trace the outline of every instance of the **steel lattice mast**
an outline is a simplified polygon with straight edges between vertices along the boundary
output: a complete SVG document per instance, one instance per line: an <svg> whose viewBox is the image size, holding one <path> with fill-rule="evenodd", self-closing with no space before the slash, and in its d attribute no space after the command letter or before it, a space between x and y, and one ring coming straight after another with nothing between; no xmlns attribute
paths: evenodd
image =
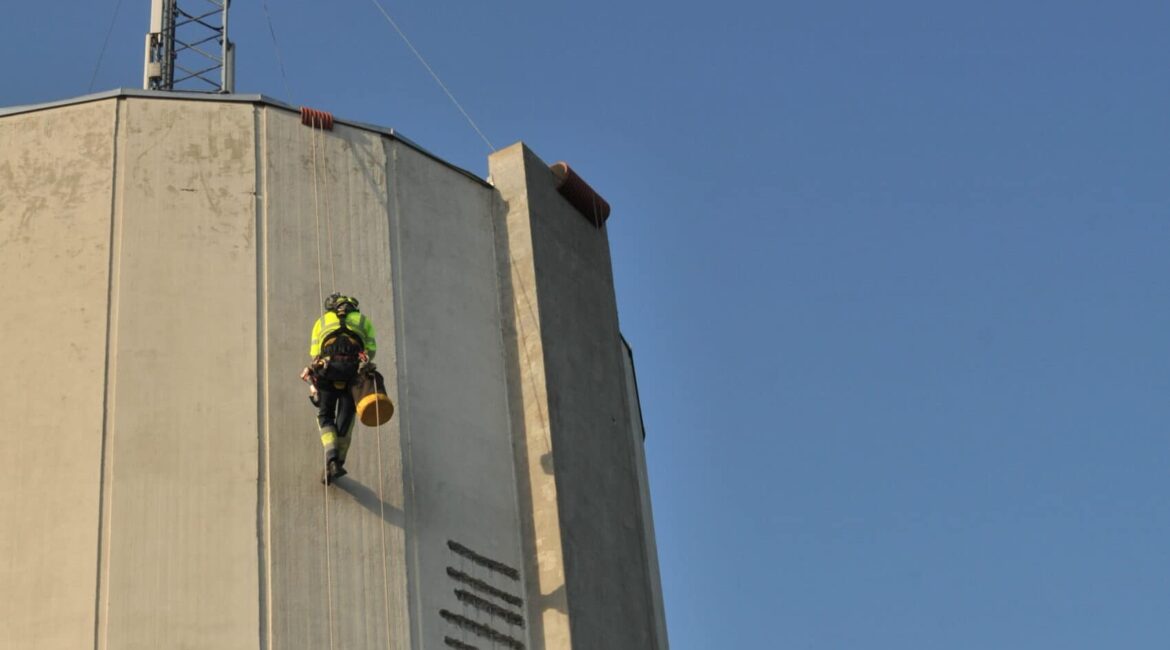
<svg viewBox="0 0 1170 650"><path fill-rule="evenodd" d="M231 0L151 0L150 31L147 36L144 69L144 88L158 90L184 90L200 92L229 93L234 92L234 44L228 39L228 11Z"/></svg>

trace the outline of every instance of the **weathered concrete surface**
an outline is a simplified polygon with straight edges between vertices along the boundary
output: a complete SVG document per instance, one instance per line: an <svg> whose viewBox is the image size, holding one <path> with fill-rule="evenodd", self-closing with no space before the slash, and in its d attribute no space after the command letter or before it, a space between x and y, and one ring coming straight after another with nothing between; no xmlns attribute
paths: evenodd
<svg viewBox="0 0 1170 650"><path fill-rule="evenodd" d="M314 132L293 112L257 99L190 97L139 92L0 115L0 298L12 308L3 322L10 366L33 371L0 373L0 409L21 415L9 446L24 462L11 464L12 486L0 498L0 647L38 650L192 648L265 650L446 648L448 639L474 646L545 649L655 647L649 584L655 583L645 544L632 414L624 378L604 236L558 202L536 157L516 146L492 159L501 192L383 132L339 123L332 132ZM322 457L313 410L296 375L308 359L309 330L333 289L357 296L379 332L378 363L399 413L380 429L356 428L346 478L329 490L320 484Z"/></svg>
<svg viewBox="0 0 1170 650"><path fill-rule="evenodd" d="M411 489L412 573L417 590L415 625L424 648L442 648L445 636L479 647L491 647L488 641L442 617L443 610L464 617L532 647L524 629L456 600L455 589L468 587L449 578L449 568L519 597L524 597L523 583L452 552L451 541L517 570L522 563L507 393L507 380L496 276L494 194L489 188L466 182L459 174L398 143L390 143L393 205L391 211L396 263L394 284L398 289L397 312L402 334L398 340L398 371L403 400L401 415L408 459L406 476Z"/></svg>
<svg viewBox="0 0 1170 650"><path fill-rule="evenodd" d="M558 196L549 167L520 143L498 152L489 159L492 176L507 206L508 243L512 270L502 278L511 284L515 352L521 369L517 390L522 391L526 443L518 446L521 466L528 468L528 503L521 506L531 535L537 574L531 587L541 595L534 602L546 648L645 649L659 647L650 566L642 536L645 529L625 377L607 237Z"/></svg>
<svg viewBox="0 0 1170 650"><path fill-rule="evenodd" d="M120 103L112 292L101 582L99 597L98 647L130 650L174 647L255 648L258 643L257 558L256 549L257 385L255 165L252 106L225 103L126 101Z"/></svg>
<svg viewBox="0 0 1170 650"><path fill-rule="evenodd" d="M33 650L92 647L94 636L106 352L111 210L116 100L0 119L0 303L6 305L0 326L5 342L5 371L0 373L0 411L5 412L6 486L0 494L0 647Z"/></svg>
<svg viewBox="0 0 1170 650"><path fill-rule="evenodd" d="M379 349L375 359L384 374L392 400L400 405L395 371L397 330L393 315L386 159L381 136L339 125L332 131L315 131L302 125L296 114L266 106L260 111L258 138L263 143L261 228L265 245L260 266L265 289L260 319L265 330L263 355L264 463L265 605L270 647L283 649L354 648L409 648L402 465L398 416L377 430L355 424L347 466L351 474L329 491L319 482L323 460L314 410L306 398L306 387L297 380L300 369L307 363L311 325L322 310L322 297L336 291L356 296L377 330Z"/></svg>

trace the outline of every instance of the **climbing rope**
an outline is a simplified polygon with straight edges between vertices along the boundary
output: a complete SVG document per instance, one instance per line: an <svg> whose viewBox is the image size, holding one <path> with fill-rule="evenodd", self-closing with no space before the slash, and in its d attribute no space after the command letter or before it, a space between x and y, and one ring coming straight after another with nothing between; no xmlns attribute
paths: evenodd
<svg viewBox="0 0 1170 650"><path fill-rule="evenodd" d="M318 195L318 170L316 150L317 146L316 134L317 128L314 124L311 129L310 134L310 144L312 160L313 174L313 196L315 220L316 247L317 253L317 269L319 298L318 305L324 305L321 250L320 221L320 215Z"/></svg>
<svg viewBox="0 0 1170 650"><path fill-rule="evenodd" d="M262 1L263 10L266 17L267 23L281 75L286 94L286 99L291 100L292 96L287 77L283 60L280 49L278 45L269 9L267 0Z"/></svg>
<svg viewBox="0 0 1170 650"><path fill-rule="evenodd" d="M329 627L329 647L332 650L334 646L334 621L333 602L332 595L333 591L331 571L331 535L328 492L329 486L327 481L323 481L323 490L325 521L326 559L326 564L327 586L326 593Z"/></svg>
<svg viewBox="0 0 1170 650"><path fill-rule="evenodd" d="M325 148L328 142L323 133L323 124L319 124L316 130L320 143L318 148L321 158L321 167L322 189L325 218L325 226L328 243L328 255L331 285L331 293L337 291L334 248L330 214L329 173Z"/></svg>
<svg viewBox="0 0 1170 650"><path fill-rule="evenodd" d="M390 648L391 635L390 630L390 609L388 587L388 564L387 560L384 488L385 483L383 470L381 441L382 435L382 429L380 413L380 400L375 399L375 410L376 420L379 424L375 428L375 434L377 442L378 472L379 482L378 493L380 521L379 525L381 532L381 550L385 616L384 621L386 628L387 647ZM377 384L375 380L375 390L377 390Z"/></svg>
<svg viewBox="0 0 1170 650"><path fill-rule="evenodd" d="M324 305L321 251L321 223L320 205L318 197L319 173L317 151L318 132L322 126L321 120L313 119L310 125L310 144L313 172L313 187L317 260L317 266L319 305ZM329 644L330 650L334 649L334 634L333 587L331 561L331 533L329 499L328 491L329 485L327 479L323 484L323 496L326 551L325 560L327 587L325 596L327 605L329 628ZM326 467L328 462L327 453L322 446L322 467ZM326 210L326 221L328 225L329 216Z"/></svg>
<svg viewBox="0 0 1170 650"><path fill-rule="evenodd" d="M371 0L374 5L431 77L479 137L487 146L490 151L494 153L497 149L487 137L472 118L468 112L455 97L452 92L407 36L404 31L392 17L379 0ZM262 4L286 93L291 98L291 93L280 49L277 43L271 15L269 11L267 0L263 0ZM325 129L332 128L330 123Z"/></svg>
<svg viewBox="0 0 1170 650"><path fill-rule="evenodd" d="M429 64L407 37L403 31L393 19L378 0L371 0L374 4L412 52L435 81L469 123L474 130L494 154L496 149L476 124Z"/></svg>
<svg viewBox="0 0 1170 650"><path fill-rule="evenodd" d="M332 291L337 290L331 218L326 141L323 130L332 128L332 118L330 114L302 108L302 122L311 127L311 152L313 164L314 206L316 227L318 291L320 303L324 304L321 222L322 202L324 203L324 224L328 246L328 253ZM378 473L378 493L381 537L380 535L385 618L384 619L387 647L391 647L390 613L385 508L385 476L383 464L380 400L375 400L375 416L378 423L375 427ZM329 617L330 648L334 648L335 618L332 595L333 591L329 484L325 481L323 489L326 550L327 606ZM323 448L323 464L327 465L328 458ZM318 196L318 186L320 186L323 197ZM347 435L354 435L352 426ZM371 281L373 287L377 281Z"/></svg>
<svg viewBox="0 0 1170 650"><path fill-rule="evenodd" d="M122 2L122 0L118 0L114 10L113 15L104 40L98 55L96 58L95 65L87 92L92 92L99 72L102 61L110 40L111 35L114 29Z"/></svg>

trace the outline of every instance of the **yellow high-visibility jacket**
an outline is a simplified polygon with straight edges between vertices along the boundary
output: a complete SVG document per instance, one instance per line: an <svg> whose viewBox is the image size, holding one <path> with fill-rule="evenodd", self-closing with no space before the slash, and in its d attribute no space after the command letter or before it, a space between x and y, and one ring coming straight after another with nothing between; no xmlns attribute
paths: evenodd
<svg viewBox="0 0 1170 650"><path fill-rule="evenodd" d="M371 359L375 356L377 346L374 327L371 321L357 310L346 313L345 328L360 338L367 356ZM323 314L315 323L311 334L310 357L316 359L321 353L322 344L327 342L329 338L341 328L340 320L335 312L330 311Z"/></svg>

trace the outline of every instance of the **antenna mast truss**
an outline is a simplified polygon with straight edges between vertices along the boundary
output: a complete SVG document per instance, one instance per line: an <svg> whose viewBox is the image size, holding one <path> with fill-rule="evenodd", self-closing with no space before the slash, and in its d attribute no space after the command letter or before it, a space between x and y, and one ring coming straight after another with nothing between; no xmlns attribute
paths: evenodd
<svg viewBox="0 0 1170 650"><path fill-rule="evenodd" d="M226 93L234 92L234 44L228 39L228 11L231 0L151 0L150 31L147 36L144 70L144 88L156 90L183 90L199 92Z"/></svg>

